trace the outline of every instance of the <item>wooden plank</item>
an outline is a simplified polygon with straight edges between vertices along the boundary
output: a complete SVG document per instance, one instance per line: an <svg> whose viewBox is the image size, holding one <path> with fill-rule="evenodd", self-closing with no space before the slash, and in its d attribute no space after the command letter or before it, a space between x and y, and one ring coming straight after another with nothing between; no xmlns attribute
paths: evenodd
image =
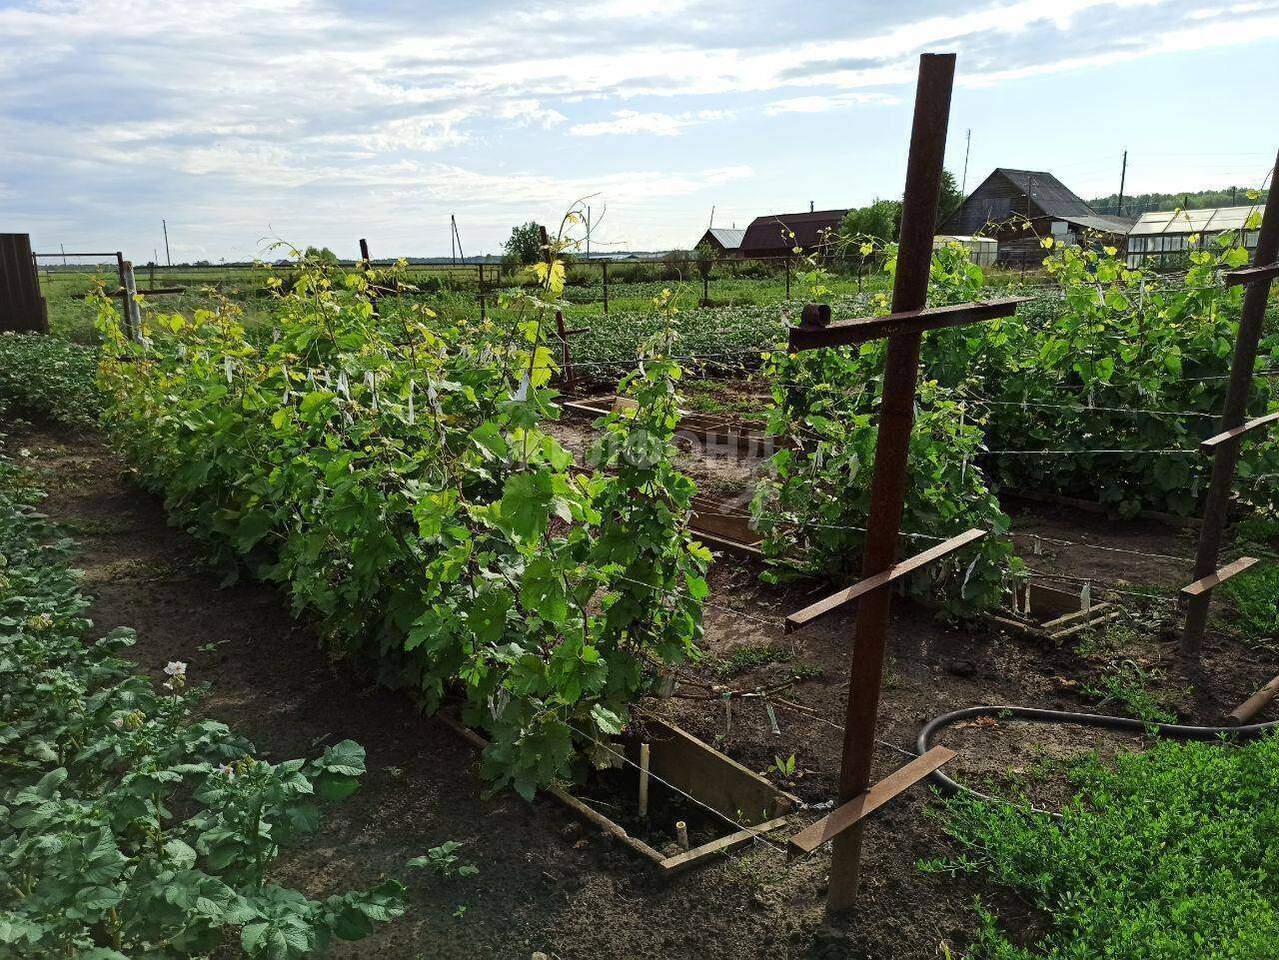
<svg viewBox="0 0 1279 960"><path fill-rule="evenodd" d="M699 529L695 519L689 524L698 540L708 547L746 558L751 559L759 559L763 557L762 549L754 545L734 540Z"/></svg>
<svg viewBox="0 0 1279 960"><path fill-rule="evenodd" d="M1101 626L1118 619L1122 616L1122 611L1112 610L1104 615L1085 621L1064 629L1048 632L1047 635L1051 640L1060 641L1088 629Z"/></svg>
<svg viewBox="0 0 1279 960"><path fill-rule="evenodd" d="M980 303L973 302L941 307L902 311L878 317L836 322L824 327L808 327L798 326L789 328L789 350L802 350L862 343L902 333L923 331L952 327L1014 315L1017 305L1031 298L1015 297Z"/></svg>
<svg viewBox="0 0 1279 960"><path fill-rule="evenodd" d="M653 862L661 864L665 858L661 853L643 841L629 835L625 829L561 788L552 786L544 791L569 809ZM439 712L434 717L479 750L486 749L489 741L445 712Z"/></svg>
<svg viewBox="0 0 1279 960"><path fill-rule="evenodd" d="M987 531L977 528L973 528L899 563L880 573L867 578L818 602L789 615L786 619L784 632L789 633L875 590L883 587L985 536Z"/></svg>
<svg viewBox="0 0 1279 960"><path fill-rule="evenodd" d="M1074 621L1084 618L1089 618L1105 610L1110 606L1108 602L1092 603L1088 610L1079 609L1040 624L1041 628L1045 630L1068 626Z"/></svg>
<svg viewBox="0 0 1279 960"><path fill-rule="evenodd" d="M888 802L957 756L956 752L944 746L934 746L926 753L900 768L878 783L795 835L789 840L788 851L792 856L807 855L867 817Z"/></svg>
<svg viewBox="0 0 1279 960"><path fill-rule="evenodd" d="M1279 277L1279 261L1268 265L1258 266L1251 266L1228 271L1224 274L1226 286L1257 283L1272 280Z"/></svg>
<svg viewBox="0 0 1279 960"><path fill-rule="evenodd" d="M1200 445L1200 451L1205 454L1214 453L1214 448L1223 443L1235 440L1263 426L1279 420L1279 411L1275 411L1263 416L1247 421L1241 426L1217 434L1202 441Z"/></svg>
<svg viewBox="0 0 1279 960"><path fill-rule="evenodd" d="M1181 593L1187 596L1194 597L1210 591L1221 583L1242 572L1260 561L1256 558L1244 556L1219 569L1215 572L1182 588Z"/></svg>
<svg viewBox="0 0 1279 960"><path fill-rule="evenodd" d="M761 824L755 827L747 828L660 861L658 865L664 873L674 873L716 854L725 853L740 846L761 835L786 825L790 817L780 817Z"/></svg>

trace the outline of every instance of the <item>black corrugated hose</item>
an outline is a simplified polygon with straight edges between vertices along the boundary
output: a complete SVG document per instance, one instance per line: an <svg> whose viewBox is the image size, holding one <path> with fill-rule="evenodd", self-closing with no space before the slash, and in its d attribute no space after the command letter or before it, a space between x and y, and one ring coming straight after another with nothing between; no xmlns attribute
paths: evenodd
<svg viewBox="0 0 1279 960"><path fill-rule="evenodd" d="M922 755L930 749L932 739L939 730L961 721L983 716L1049 723L1078 725L1141 734L1151 733L1182 741L1210 741L1224 739L1243 741L1256 738L1279 728L1279 721L1224 727L1198 726L1150 722L1128 718L1057 710L1004 705L1000 706L975 706L946 713L931 720L920 730L916 743L916 752ZM946 794L965 793L987 801L1008 802L960 784L939 769L928 778ZM1060 814L1031 807L1037 812L1060 818Z"/></svg>

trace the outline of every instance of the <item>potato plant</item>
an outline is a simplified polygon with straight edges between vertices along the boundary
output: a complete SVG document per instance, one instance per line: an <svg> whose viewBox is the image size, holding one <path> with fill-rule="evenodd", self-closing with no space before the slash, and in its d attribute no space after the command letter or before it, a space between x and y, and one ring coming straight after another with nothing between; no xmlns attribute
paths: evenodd
<svg viewBox="0 0 1279 960"><path fill-rule="evenodd" d="M221 723L200 717L198 690L189 686L185 663L171 662L159 687L121 656L134 641L134 632L121 628L92 643L84 598L67 563L71 546L35 508L36 496L4 461L0 462L0 807L0 956L49 960L170 960L240 946L235 955L280 960L319 953L335 939L358 940L403 912L403 888L396 880L318 900L271 880L268 873L282 843L318 828L322 806L352 794L364 769L364 751L350 740L330 745L316 758L270 763L255 755L254 746Z"/></svg>
<svg viewBox="0 0 1279 960"><path fill-rule="evenodd" d="M619 388L639 401L638 414L610 418L607 434L617 448L588 473L540 425L558 415L547 338L563 280L563 263L538 264L539 289L513 294L486 322L445 321L413 298L382 297L375 312L368 284L395 285L369 272L342 273L304 262L287 290L280 290L269 338L248 334L230 303L190 316L162 315L149 320L145 344L128 343L109 304L104 304L102 380L111 428L148 483L163 493L176 521L290 591L296 612L315 617L335 652L373 662L385 683L412 688L429 710L458 697L469 720L492 739L483 766L496 785L511 785L525 796L555 778L572 775L577 745L621 730L630 701L645 689L651 667L683 660L699 636L707 554L686 530L691 484L670 467L678 367L666 359L672 337L658 336L651 355Z"/></svg>

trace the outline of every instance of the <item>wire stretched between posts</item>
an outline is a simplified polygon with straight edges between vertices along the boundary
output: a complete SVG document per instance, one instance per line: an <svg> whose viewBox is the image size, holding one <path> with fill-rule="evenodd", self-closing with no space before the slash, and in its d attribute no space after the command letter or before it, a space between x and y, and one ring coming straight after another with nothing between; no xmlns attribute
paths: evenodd
<svg viewBox="0 0 1279 960"><path fill-rule="evenodd" d="M644 772L638 764L626 757L624 753L618 751L568 722L569 728L587 740L654 780L689 800L696 805L733 826L739 831L749 831L754 839L785 855L786 849L766 838L763 832L754 827L744 825L671 783L650 770Z"/></svg>

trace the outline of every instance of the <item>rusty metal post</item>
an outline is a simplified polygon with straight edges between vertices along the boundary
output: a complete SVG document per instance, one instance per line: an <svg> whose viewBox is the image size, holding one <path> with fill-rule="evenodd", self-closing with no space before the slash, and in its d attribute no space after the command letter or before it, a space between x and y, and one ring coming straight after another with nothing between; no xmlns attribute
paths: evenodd
<svg viewBox="0 0 1279 960"><path fill-rule="evenodd" d="M892 303L893 313L925 307L956 57L952 54L926 54L921 56L907 169L898 260ZM908 332L889 337L887 344L866 546L861 577L869 577L887 570L895 560L908 480L907 463L922 332ZM842 804L868 789L870 781L892 591L881 588L862 598L857 613L839 795ZM857 897L863 829L860 823L834 840L827 908L833 913L854 906Z"/></svg>
<svg viewBox="0 0 1279 960"><path fill-rule="evenodd" d="M1245 419L1270 289L1270 282L1258 282L1247 285L1219 430L1226 431L1241 426ZM1215 571L1227 520L1240 443L1236 441L1219 444L1216 449L1197 550L1193 577L1196 581ZM1253 261L1256 266L1269 265L1279 257L1279 185L1273 176ZM1188 600L1180 653L1188 660L1198 663L1212 595L1210 590ZM1275 171L1279 177L1279 159L1277 155Z"/></svg>
<svg viewBox="0 0 1279 960"><path fill-rule="evenodd" d="M608 261L604 260L602 263L603 301L603 311L604 315L608 315L609 310L608 293Z"/></svg>

